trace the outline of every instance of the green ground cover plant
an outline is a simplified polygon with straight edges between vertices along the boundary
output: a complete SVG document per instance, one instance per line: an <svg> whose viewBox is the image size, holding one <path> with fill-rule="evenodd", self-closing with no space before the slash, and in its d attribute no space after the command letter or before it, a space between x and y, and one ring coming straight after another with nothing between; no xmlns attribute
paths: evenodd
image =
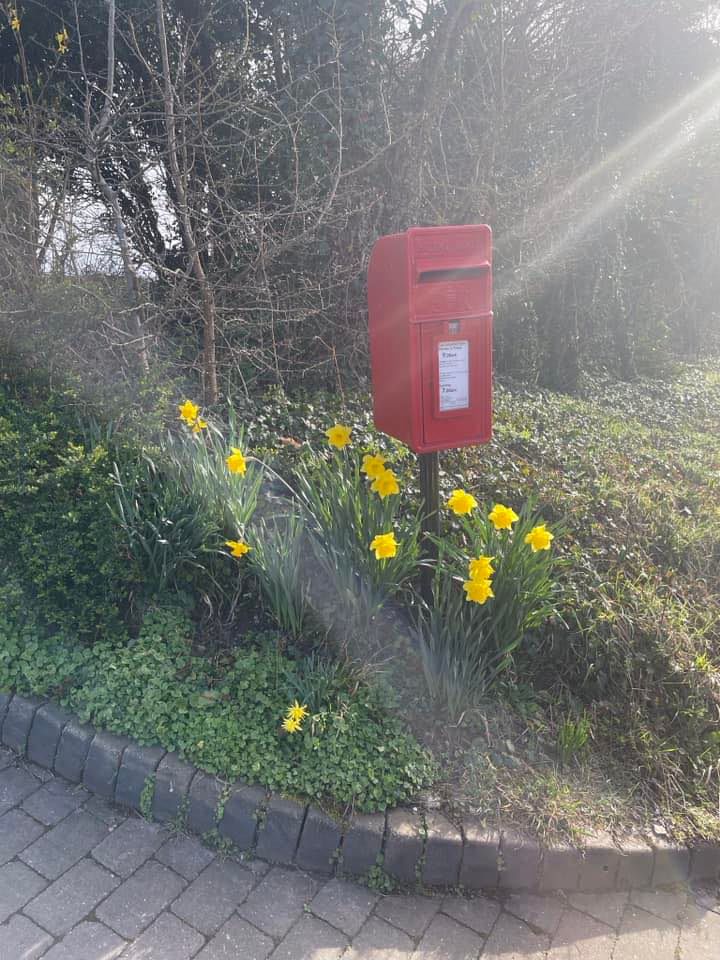
<svg viewBox="0 0 720 960"><path fill-rule="evenodd" d="M98 727L131 736L144 745L158 743L211 772L231 780L239 777L284 793L313 799L339 810L376 811L410 798L432 778L432 761L397 721L388 715L384 697L348 669L332 668L313 657L289 658L272 635L245 637L243 645L214 659L192 654L193 626L184 613L174 608L154 609L147 614L137 639L129 642L102 641L84 648L63 637L45 637L34 620L24 620L20 603L6 604L0 622L0 689L51 696ZM294 702L305 705L301 728L290 734L282 729L283 719Z"/></svg>

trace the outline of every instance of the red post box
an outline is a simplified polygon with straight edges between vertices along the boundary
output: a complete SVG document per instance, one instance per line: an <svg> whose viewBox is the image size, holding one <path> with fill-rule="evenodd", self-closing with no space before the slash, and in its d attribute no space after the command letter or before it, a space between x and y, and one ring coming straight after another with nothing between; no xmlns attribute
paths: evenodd
<svg viewBox="0 0 720 960"><path fill-rule="evenodd" d="M375 426L405 443L418 454L488 442L492 432L492 234L488 225L463 226L412 228L402 234L384 236L377 241L371 254L368 276L369 329Z"/></svg>

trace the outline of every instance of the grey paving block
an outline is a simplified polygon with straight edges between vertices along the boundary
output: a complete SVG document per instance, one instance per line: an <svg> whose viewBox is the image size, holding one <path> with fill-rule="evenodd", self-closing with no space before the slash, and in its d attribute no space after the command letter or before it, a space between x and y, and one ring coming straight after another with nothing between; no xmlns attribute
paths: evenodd
<svg viewBox="0 0 720 960"><path fill-rule="evenodd" d="M620 846L620 854L615 886L619 890L627 890L635 888L645 888L649 886L652 878L654 859L654 851L648 844L640 840L623 840Z"/></svg>
<svg viewBox="0 0 720 960"><path fill-rule="evenodd" d="M441 911L483 936L488 936L500 912L500 904L495 900L484 897L472 897L448 896L443 901Z"/></svg>
<svg viewBox="0 0 720 960"><path fill-rule="evenodd" d="M579 888L582 859L581 850L569 844L556 844L542 848L542 855L539 888L540 892L550 892L558 890L574 891Z"/></svg>
<svg viewBox="0 0 720 960"><path fill-rule="evenodd" d="M47 832L21 853L21 859L35 870L53 881L90 852L108 833L107 827L84 811L80 810L71 814Z"/></svg>
<svg viewBox="0 0 720 960"><path fill-rule="evenodd" d="M378 895L367 888L351 882L336 879L330 881L322 886L310 905L311 912L340 930L351 938L355 936L366 921L378 899Z"/></svg>
<svg viewBox="0 0 720 960"><path fill-rule="evenodd" d="M75 924L84 919L118 884L118 880L105 870L90 860L84 860L74 866L49 886L26 906L24 912L41 926L57 936L65 935Z"/></svg>
<svg viewBox="0 0 720 960"><path fill-rule="evenodd" d="M38 838L43 832L42 826L20 810L12 809L0 817L0 865L12 859L20 852Z"/></svg>
<svg viewBox="0 0 720 960"><path fill-rule="evenodd" d="M189 792L189 799L187 811L187 823L188 829L201 836L217 828L218 807L221 797L227 788L218 778L209 774L199 771L192 781Z"/></svg>
<svg viewBox="0 0 720 960"><path fill-rule="evenodd" d="M0 745L0 770L3 770L14 763L16 759L16 755L10 749Z"/></svg>
<svg viewBox="0 0 720 960"><path fill-rule="evenodd" d="M613 928L617 928L621 921L629 896L627 891L607 893L600 896L588 893L574 893L569 896L569 902L576 910L589 915L595 919Z"/></svg>
<svg viewBox="0 0 720 960"><path fill-rule="evenodd" d="M257 817L258 811L266 803L267 792L258 787L236 784L231 790L230 795L224 806L223 816L218 826L220 834L229 840L241 851L246 851L254 847L258 824Z"/></svg>
<svg viewBox="0 0 720 960"><path fill-rule="evenodd" d="M348 952L342 960L407 960L413 952L413 942L406 934L390 924L377 917L371 917L365 925L359 935L355 937Z"/></svg>
<svg viewBox="0 0 720 960"><path fill-rule="evenodd" d="M581 864L579 887L581 892L608 892L616 889L616 879L619 866L620 855L613 843L612 838L606 835L586 837Z"/></svg>
<svg viewBox="0 0 720 960"><path fill-rule="evenodd" d="M214 934L246 897L256 882L251 872L235 862L229 860L222 862L214 862L201 873L172 905L172 911L206 935Z"/></svg>
<svg viewBox="0 0 720 960"><path fill-rule="evenodd" d="M425 816L426 835L422 879L426 885L447 887L457 885L463 852L463 838L460 830L443 816L435 812L427 812Z"/></svg>
<svg viewBox="0 0 720 960"><path fill-rule="evenodd" d="M214 858L214 854L194 838L179 835L171 838L160 848L156 855L156 859L168 866L191 882Z"/></svg>
<svg viewBox="0 0 720 960"><path fill-rule="evenodd" d="M144 747L131 743L124 751L116 780L115 797L115 802L139 811L141 806L141 800L148 778L154 776L156 769L166 752L162 747Z"/></svg>
<svg viewBox="0 0 720 960"><path fill-rule="evenodd" d="M720 876L720 845L716 842L702 842L694 844L691 849L690 882L711 880L716 882Z"/></svg>
<svg viewBox="0 0 720 960"><path fill-rule="evenodd" d="M56 773L75 783L81 783L85 762L90 745L95 735L95 728L88 724L82 724L78 721L72 720L63 729L55 758L54 768Z"/></svg>
<svg viewBox="0 0 720 960"><path fill-rule="evenodd" d="M237 911L241 916L268 935L277 938L283 937L301 915L305 907L312 899L318 886L313 879L298 871L275 866L263 879L260 883L249 895Z"/></svg>
<svg viewBox="0 0 720 960"><path fill-rule="evenodd" d="M573 911L567 911L561 921L546 960L598 960L608 960L612 955L615 938L614 931L600 923ZM597 900L603 897L596 895Z"/></svg>
<svg viewBox="0 0 720 960"><path fill-rule="evenodd" d="M550 896L541 896L530 893L518 893L511 895L505 903L505 908L508 912L522 920L534 929L553 935L557 928L565 908L563 900Z"/></svg>
<svg viewBox="0 0 720 960"><path fill-rule="evenodd" d="M693 905L689 910L687 919L681 931L678 960L717 960L720 937L720 915L711 911L702 910Z"/></svg>
<svg viewBox="0 0 720 960"><path fill-rule="evenodd" d="M130 939L138 936L181 892L185 885L178 876L157 862L151 861L143 866L120 886L96 909L96 916L121 936Z"/></svg>
<svg viewBox="0 0 720 960"><path fill-rule="evenodd" d="M178 817L183 811L191 782L196 773L195 767L182 761L177 754L173 752L165 755L158 765L155 775L155 788L152 807L153 817L162 822L170 821Z"/></svg>
<svg viewBox="0 0 720 960"><path fill-rule="evenodd" d="M52 937L29 920L20 914L11 918L8 924L0 926L0 957L15 960L37 960L48 948L52 943Z"/></svg>
<svg viewBox="0 0 720 960"><path fill-rule="evenodd" d="M80 923L58 943L44 956L43 960L115 960L127 945L125 941L102 924L94 921Z"/></svg>
<svg viewBox="0 0 720 960"><path fill-rule="evenodd" d="M690 858L689 848L673 843L667 842L660 838L653 838L651 844L654 849L654 865L651 883L653 887L667 886L686 882L689 876Z"/></svg>
<svg viewBox="0 0 720 960"><path fill-rule="evenodd" d="M681 886L671 890L664 890L632 891L630 898L633 905L638 906L644 911L674 924L680 924L685 914L688 903L687 889Z"/></svg>
<svg viewBox="0 0 720 960"><path fill-rule="evenodd" d="M435 915L439 910L442 902L440 898L433 898L403 895L393 895L381 898L376 907L376 914L402 930L413 938L419 938L423 933Z"/></svg>
<svg viewBox="0 0 720 960"><path fill-rule="evenodd" d="M88 793L82 787L70 784L59 778L52 778L22 802L22 809L47 826L53 826L79 807L88 798Z"/></svg>
<svg viewBox="0 0 720 960"><path fill-rule="evenodd" d="M429 960L476 960L483 945L483 939L476 933L447 916L439 914L434 917L418 945L417 951L420 957Z"/></svg>
<svg viewBox="0 0 720 960"><path fill-rule="evenodd" d="M339 823L314 805L310 805L304 822L296 854L295 861L299 867L329 876L334 872L338 856L342 834Z"/></svg>
<svg viewBox="0 0 720 960"><path fill-rule="evenodd" d="M91 795L82 808L111 829L114 829L128 817L127 811L117 806L112 802L95 795Z"/></svg>
<svg viewBox="0 0 720 960"><path fill-rule="evenodd" d="M15 861L0 867L0 923L4 923L12 914L20 909L47 886L48 881L20 862Z"/></svg>
<svg viewBox="0 0 720 960"><path fill-rule="evenodd" d="M679 936L679 928L675 925L655 917L649 917L645 911L627 908L618 935L613 954L613 960L645 960L650 957L654 960L676 960Z"/></svg>
<svg viewBox="0 0 720 960"><path fill-rule="evenodd" d="M340 960L348 945L347 939L340 932L317 918L304 916L294 927L278 946L271 956L272 960Z"/></svg>
<svg viewBox="0 0 720 960"><path fill-rule="evenodd" d="M53 769L55 757L63 729L72 718L72 715L55 704L48 703L41 706L35 714L28 738L27 745L27 756L33 762L49 770Z"/></svg>
<svg viewBox="0 0 720 960"><path fill-rule="evenodd" d="M105 799L110 800L114 798L116 780L123 752L130 743L129 738L106 732L98 732L91 742L86 759L83 775L83 785L93 793Z"/></svg>
<svg viewBox="0 0 720 960"><path fill-rule="evenodd" d="M162 846L165 836L159 826L131 816L122 823L93 848L92 854L95 859L114 873L124 878L129 876Z"/></svg>
<svg viewBox="0 0 720 960"><path fill-rule="evenodd" d="M27 797L42 786L41 782L36 779L32 774L20 767L11 767L4 770L0 782L0 815L20 803Z"/></svg>
<svg viewBox="0 0 720 960"><path fill-rule="evenodd" d="M306 808L295 802L274 795L268 802L264 821L258 829L257 842L257 856L272 862L288 864L292 863L298 843L305 814Z"/></svg>
<svg viewBox="0 0 720 960"><path fill-rule="evenodd" d="M384 868L392 876L406 883L416 883L419 879L418 871L423 850L422 822L419 814L411 810L397 809L387 813L387 823L384 854Z"/></svg>
<svg viewBox="0 0 720 960"><path fill-rule="evenodd" d="M170 913L163 913L154 922L128 949L123 955L122 960L189 960L194 957L204 942L202 935Z"/></svg>
<svg viewBox="0 0 720 960"><path fill-rule="evenodd" d="M359 814L353 816L345 828L340 861L338 869L342 874L359 876L367 873L371 868L375 866L382 851L386 823L385 814L377 814L363 815Z"/></svg>
<svg viewBox="0 0 720 960"><path fill-rule="evenodd" d="M35 714L44 701L35 697L27 697L16 695L9 704L2 726L2 742L8 747L21 754L25 754L27 746L28 737Z"/></svg>
<svg viewBox="0 0 720 960"><path fill-rule="evenodd" d="M513 831L507 830L502 832L500 854L501 868L499 878L499 884L501 888L516 890L530 890L538 888L540 868L540 847L537 841Z"/></svg>
<svg viewBox="0 0 720 960"><path fill-rule="evenodd" d="M483 960L544 960L550 944L548 935L535 933L525 924L508 914L503 914L499 918L487 941L482 956ZM583 957L582 952L578 958Z"/></svg>
<svg viewBox="0 0 720 960"><path fill-rule="evenodd" d="M237 917L233 917L228 920L204 949L197 955L196 960L260 960L266 960L274 948L273 941L245 921Z"/></svg>
<svg viewBox="0 0 720 960"><path fill-rule="evenodd" d="M11 701L13 697L13 694L9 692L0 692L0 742L2 742L2 727Z"/></svg>
<svg viewBox="0 0 720 960"><path fill-rule="evenodd" d="M464 845L459 880L461 885L470 890L491 890L497 888L499 875L500 837L498 832L485 827L481 822L469 818L463 823Z"/></svg>

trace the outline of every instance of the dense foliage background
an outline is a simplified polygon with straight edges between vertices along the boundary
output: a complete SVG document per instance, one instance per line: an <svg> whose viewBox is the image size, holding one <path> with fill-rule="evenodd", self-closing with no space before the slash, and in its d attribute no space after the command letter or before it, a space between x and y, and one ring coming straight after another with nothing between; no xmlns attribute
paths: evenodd
<svg viewBox="0 0 720 960"><path fill-rule="evenodd" d="M499 371L564 389L574 387L581 370L598 362L623 377L656 372L673 356L693 357L717 346L720 237L720 176L718 7L699 0L497 0L314 0L235 2L224 0L54 0L6 0L0 26L0 310L4 334L18 355L81 369L87 385L143 376L163 363L204 372L205 400L261 382L330 384L366 372L365 271L375 238L413 225L487 221L496 240L496 363Z"/></svg>

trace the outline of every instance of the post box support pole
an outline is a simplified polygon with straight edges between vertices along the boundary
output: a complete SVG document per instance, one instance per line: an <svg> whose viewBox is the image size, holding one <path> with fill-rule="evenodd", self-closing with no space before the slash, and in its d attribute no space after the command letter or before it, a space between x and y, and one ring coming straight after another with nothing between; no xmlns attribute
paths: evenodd
<svg viewBox="0 0 720 960"><path fill-rule="evenodd" d="M427 535L439 536L440 532L439 499L439 456L438 452L419 454L420 472L420 483L423 511L421 542L421 560L426 561L435 561L437 557L437 545ZM434 567L425 563L421 568L421 593L423 598L428 605L432 605L432 588L434 573Z"/></svg>

